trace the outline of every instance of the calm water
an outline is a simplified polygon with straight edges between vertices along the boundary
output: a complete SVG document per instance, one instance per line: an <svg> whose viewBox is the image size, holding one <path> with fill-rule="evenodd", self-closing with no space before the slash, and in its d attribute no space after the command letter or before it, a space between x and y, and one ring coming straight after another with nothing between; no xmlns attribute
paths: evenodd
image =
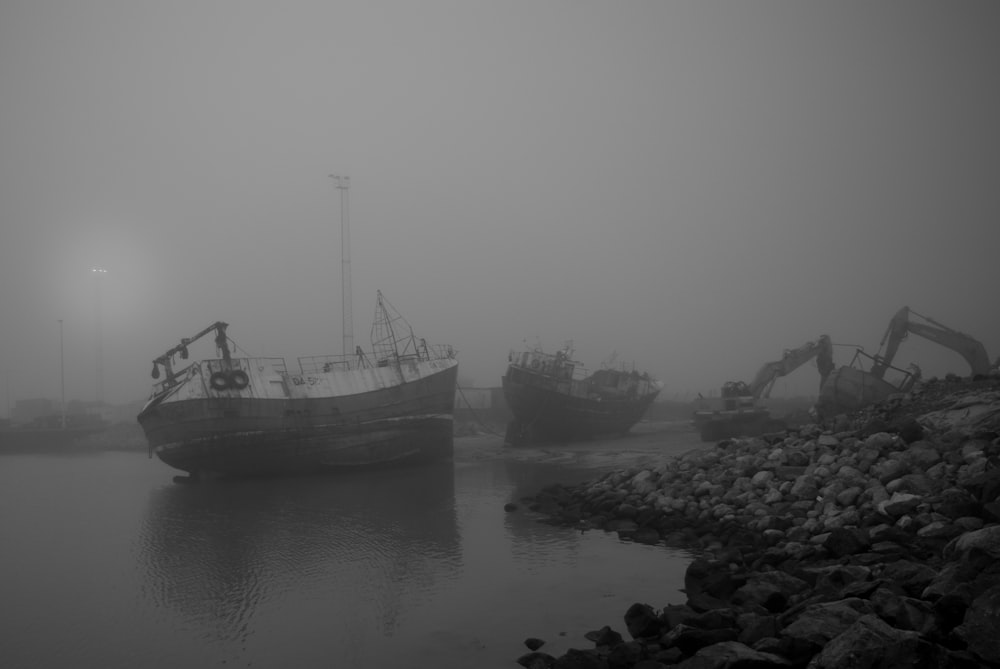
<svg viewBox="0 0 1000 669"><path fill-rule="evenodd" d="M504 513L503 504L534 493L547 483L585 481L607 470L646 463L699 446L693 433L640 431L638 435L615 441L563 448L504 450L495 436L457 439L455 461L440 466L305 479L174 484L174 470L142 453L113 452L58 456L0 455L0 515L2 586L0 661L1 667L165 667L515 667L527 636L546 638L545 650L556 655L571 647L590 647L582 634L609 623L623 633L622 613L636 600L656 606L682 602L683 573L690 557L682 552L619 541L616 536L547 526L525 512Z"/></svg>

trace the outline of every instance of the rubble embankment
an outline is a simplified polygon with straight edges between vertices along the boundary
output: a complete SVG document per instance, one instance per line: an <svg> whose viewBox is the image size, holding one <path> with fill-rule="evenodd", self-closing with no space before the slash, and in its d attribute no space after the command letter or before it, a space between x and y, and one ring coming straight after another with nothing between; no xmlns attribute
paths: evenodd
<svg viewBox="0 0 1000 669"><path fill-rule="evenodd" d="M696 554L685 575L686 603L658 607L636 602L622 615L623 635L612 625L585 634L594 646L550 657L536 638L525 641L530 651L516 661L529 669L652 669L663 667L736 669L778 667L1000 667L1000 380L957 383L934 381L861 415L839 418L834 426L807 425L795 431L726 441L667 461L656 468L615 472L579 486L550 486L527 502L550 522L613 532L635 541L686 547Z"/></svg>

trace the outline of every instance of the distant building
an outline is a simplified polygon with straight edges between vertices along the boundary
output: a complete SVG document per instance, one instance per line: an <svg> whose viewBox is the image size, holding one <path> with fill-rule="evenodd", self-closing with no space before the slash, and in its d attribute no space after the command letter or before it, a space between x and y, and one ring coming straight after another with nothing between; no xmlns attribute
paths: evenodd
<svg viewBox="0 0 1000 669"><path fill-rule="evenodd" d="M17 399L11 409L9 423L21 426L31 424L43 427L57 427L61 425L63 412L58 401L45 398ZM117 422L124 419L123 408L95 402L86 402L78 400L71 400L66 403L65 413L67 425L83 425L98 422ZM138 411L127 405L126 414L131 413L132 420Z"/></svg>
<svg viewBox="0 0 1000 669"><path fill-rule="evenodd" d="M33 399L24 399L16 400L10 412L10 420L12 424L27 424L53 414L59 413L58 405L51 400L44 398L37 398Z"/></svg>

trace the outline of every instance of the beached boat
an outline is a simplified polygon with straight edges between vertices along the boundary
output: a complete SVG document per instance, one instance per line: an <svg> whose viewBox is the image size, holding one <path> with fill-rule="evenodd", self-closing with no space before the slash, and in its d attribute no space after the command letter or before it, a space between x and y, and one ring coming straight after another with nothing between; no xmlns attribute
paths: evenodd
<svg viewBox="0 0 1000 669"><path fill-rule="evenodd" d="M647 374L633 370L602 368L591 373L580 363L572 359L573 349L568 346L552 355L538 349L510 353L502 384L504 398L514 418L507 426L505 443L516 444L538 441L569 441L626 433L638 422L660 392L662 385Z"/></svg>
<svg viewBox="0 0 1000 669"><path fill-rule="evenodd" d="M298 358L298 371L287 370L284 358L234 358L225 322L217 322L154 359L154 378L162 370L166 378L154 385L152 395L137 417L151 449L165 464L192 474L248 476L311 473L343 468L393 465L451 458L453 447L452 417L458 365L451 347L427 345L424 340L415 338L410 327L378 292L370 354L358 347L355 354ZM187 358L189 345L212 332L220 355L174 371L174 357Z"/></svg>
<svg viewBox="0 0 1000 669"><path fill-rule="evenodd" d="M816 408L819 415L824 418L830 418L841 413L849 413L886 400L892 396L908 392L920 379L920 370L913 364L910 370L904 370L885 363L885 359L878 356L872 356L858 349L849 365L841 366L828 375L821 386Z"/></svg>

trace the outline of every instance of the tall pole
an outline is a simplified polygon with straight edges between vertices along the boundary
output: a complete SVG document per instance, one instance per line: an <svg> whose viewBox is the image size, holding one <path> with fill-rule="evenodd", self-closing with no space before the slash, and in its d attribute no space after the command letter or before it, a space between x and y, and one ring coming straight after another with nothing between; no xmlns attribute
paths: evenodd
<svg viewBox="0 0 1000 669"><path fill-rule="evenodd" d="M60 396L61 418L61 425L64 430L66 426L66 413L65 390L64 359L63 320L59 318L60 350L60 382L61 392Z"/></svg>
<svg viewBox="0 0 1000 669"><path fill-rule="evenodd" d="M340 192L341 218L341 244L342 256L341 260L342 282L342 338L343 354L346 356L354 354L351 293L350 248L349 221L349 196L350 176L329 175L336 183L336 187Z"/></svg>
<svg viewBox="0 0 1000 669"><path fill-rule="evenodd" d="M95 277L95 308L96 330L96 400L99 405L103 405L103 336L102 313L101 286L104 275L108 272L104 268L96 266L92 268L92 272Z"/></svg>

